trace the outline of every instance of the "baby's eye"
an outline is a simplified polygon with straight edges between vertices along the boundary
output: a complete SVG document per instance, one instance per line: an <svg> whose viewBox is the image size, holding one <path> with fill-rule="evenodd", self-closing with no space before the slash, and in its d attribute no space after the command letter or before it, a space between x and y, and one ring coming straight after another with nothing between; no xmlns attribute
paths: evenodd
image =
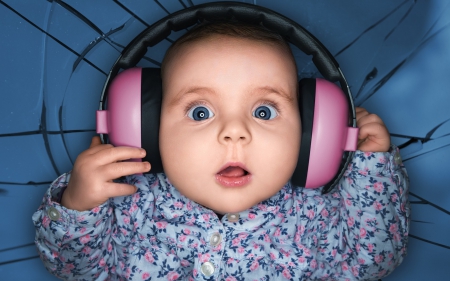
<svg viewBox="0 0 450 281"><path fill-rule="evenodd" d="M191 108L188 112L187 116L192 119L196 121L200 121L205 120L214 116L213 112L208 108L205 106L201 105L199 106L195 106Z"/></svg>
<svg viewBox="0 0 450 281"><path fill-rule="evenodd" d="M265 104L255 108L257 109L253 112L253 116L264 120L269 120L274 118L277 116L278 116L277 110L272 106L267 104Z"/></svg>

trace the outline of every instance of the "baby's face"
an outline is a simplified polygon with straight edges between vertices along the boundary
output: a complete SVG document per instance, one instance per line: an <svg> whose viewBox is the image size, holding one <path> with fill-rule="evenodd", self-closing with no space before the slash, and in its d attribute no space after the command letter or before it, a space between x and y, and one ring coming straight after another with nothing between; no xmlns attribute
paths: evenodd
<svg viewBox="0 0 450 281"><path fill-rule="evenodd" d="M300 142L301 127L297 102L296 86L297 82L295 67L289 56L279 47L250 40L216 36L211 38L184 46L167 65L163 82L164 91L161 114L160 147L164 169L171 183L185 196L198 203L219 213L240 212L276 194L289 180L296 166Z"/></svg>

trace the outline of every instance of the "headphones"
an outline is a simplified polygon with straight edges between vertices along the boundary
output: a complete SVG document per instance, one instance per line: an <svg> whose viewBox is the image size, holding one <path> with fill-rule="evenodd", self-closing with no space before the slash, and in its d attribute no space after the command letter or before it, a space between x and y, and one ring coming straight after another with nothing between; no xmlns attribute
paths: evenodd
<svg viewBox="0 0 450 281"><path fill-rule="evenodd" d="M111 69L107 78L102 92L99 111L97 111L97 133L99 133L103 143L109 142L116 146L124 146L143 147L147 152L147 156L142 160L150 162L152 166L151 173L159 173L164 172L159 150L159 129L162 93L160 68L140 68L135 66L144 56L148 47L155 45L164 39L173 31L178 31L194 25L202 20L212 21L219 19L231 19L247 23L258 24L279 34L306 54L312 56L312 61L324 78L307 78L299 81L299 107L302 127L301 142L297 165L291 180L292 185L315 189L324 185L323 193L332 189L343 175L356 150L358 137L358 128L356 128L356 114L350 90L345 78L337 62L327 49L312 35L297 23L269 9L249 4L232 2L214 2L191 7L169 15L155 23L143 31L127 45ZM340 87L334 84L338 82Z"/></svg>

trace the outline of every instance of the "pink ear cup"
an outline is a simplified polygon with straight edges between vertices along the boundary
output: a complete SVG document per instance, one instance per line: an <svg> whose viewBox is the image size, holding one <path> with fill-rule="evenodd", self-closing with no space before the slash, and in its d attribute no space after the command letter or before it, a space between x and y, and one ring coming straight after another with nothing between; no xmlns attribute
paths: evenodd
<svg viewBox="0 0 450 281"><path fill-rule="evenodd" d="M107 134L111 144L115 146L124 146L141 147L141 77L142 73L141 68L130 68L122 72L116 76L109 86L108 93L108 99L107 110L101 110L97 111L97 133L102 134Z"/></svg>
<svg viewBox="0 0 450 281"><path fill-rule="evenodd" d="M357 148L358 134L359 128L348 127L349 112L348 103L344 94L338 86L326 80L317 78L316 83L315 104L313 125L310 154L306 184L305 188L315 188L323 186L329 182L338 173L339 167L343 157L344 151L355 151Z"/></svg>

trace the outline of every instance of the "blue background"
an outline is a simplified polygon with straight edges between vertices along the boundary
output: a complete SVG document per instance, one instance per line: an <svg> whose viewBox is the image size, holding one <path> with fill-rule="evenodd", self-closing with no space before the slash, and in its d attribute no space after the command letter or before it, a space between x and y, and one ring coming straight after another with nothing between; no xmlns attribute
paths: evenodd
<svg viewBox="0 0 450 281"><path fill-rule="evenodd" d="M34 244L34 229L31 218L49 184L60 174L70 170L78 154L88 147L91 138L95 133L95 113L106 75L122 49L141 31L164 16L189 6L211 1L183 0L136 1L128 0L65 1L37 0L0 0L0 280L57 280L46 271L38 257ZM411 187L412 219L408 255L403 264L390 276L382 280L449 280L450 272L450 78L450 2L445 0L392 0L388 1L332 0L311 1L303 0L255 0L246 2L270 8L298 22L323 42L336 57L351 87L356 103L381 116L392 134L392 142L400 146L403 159L410 175ZM182 32L178 32L150 49L140 66L158 66L167 48ZM299 69L299 76L318 76L317 71L309 58L298 50L294 50Z"/></svg>

